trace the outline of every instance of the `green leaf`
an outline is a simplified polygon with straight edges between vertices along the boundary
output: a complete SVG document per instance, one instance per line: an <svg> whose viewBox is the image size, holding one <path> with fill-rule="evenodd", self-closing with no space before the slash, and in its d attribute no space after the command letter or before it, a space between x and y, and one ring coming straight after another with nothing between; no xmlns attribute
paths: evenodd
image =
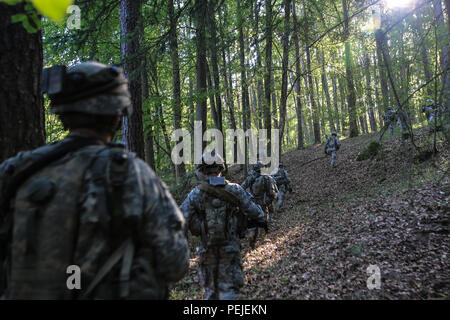
<svg viewBox="0 0 450 320"><path fill-rule="evenodd" d="M65 16L67 8L73 3L73 0L31 0L39 12L45 16L56 22L61 22Z"/></svg>
<svg viewBox="0 0 450 320"><path fill-rule="evenodd" d="M28 19L28 16L24 14L16 14L12 16L11 17L11 22L13 23L22 22L22 26L25 28L28 33L34 33L40 30L31 25ZM40 28L40 23L39 26Z"/></svg>
<svg viewBox="0 0 450 320"><path fill-rule="evenodd" d="M0 2L4 2L9 5L15 5L23 1L21 0L0 0Z"/></svg>

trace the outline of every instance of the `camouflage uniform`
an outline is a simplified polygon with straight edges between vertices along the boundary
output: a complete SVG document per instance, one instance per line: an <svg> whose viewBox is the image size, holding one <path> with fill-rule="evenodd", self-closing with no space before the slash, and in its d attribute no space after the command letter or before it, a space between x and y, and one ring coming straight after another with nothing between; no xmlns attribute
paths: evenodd
<svg viewBox="0 0 450 320"><path fill-rule="evenodd" d="M333 131L331 137L327 139L325 146L325 153L327 154L331 154L331 166L334 166L335 164L336 156L336 152L340 147L341 143L340 142L335 131Z"/></svg>
<svg viewBox="0 0 450 320"><path fill-rule="evenodd" d="M189 229L193 235L201 236L202 241L199 250L200 257L199 264L199 279L201 284L205 289L205 299L231 300L239 298L239 291L244 283L240 251L240 239L246 231L246 218L262 222L264 221L262 209L252 202L247 192L238 184L230 183L220 176L222 183L218 185L212 185L200 176L202 183L188 194L181 207ZM222 198L224 192L232 195L236 202L232 203L226 199ZM211 187L213 192L218 192L218 194L211 193ZM202 188L206 185L209 190Z"/></svg>
<svg viewBox="0 0 450 320"><path fill-rule="evenodd" d="M4 191L15 176L40 159L66 146L90 138L89 144L65 154L59 158L44 165L22 183L8 205L9 209L6 213L2 208L0 224L4 228L12 218L10 252L7 260L8 278L5 299L107 299L128 298L163 299L168 297L168 283L179 280L187 272L189 260L189 248L184 234L185 220L166 187L144 161L127 152L116 143L107 144L86 133L72 132L61 141L26 152L21 152L0 165L0 190ZM69 290L66 283L68 276L66 270L69 265L78 265L81 271L81 290ZM84 104L80 99L80 106L85 113L94 112L98 106L93 98L89 98L90 102ZM110 109L119 101L116 95L109 97ZM81 67L91 67L81 63ZM107 99L106 94L100 101Z"/></svg>
<svg viewBox="0 0 450 320"><path fill-rule="evenodd" d="M389 134L389 136L393 136L394 124L394 123L397 118L397 113L390 107L388 107L386 112L383 115L383 119L385 123L385 126L388 126Z"/></svg>
<svg viewBox="0 0 450 320"><path fill-rule="evenodd" d="M258 161L257 163L253 165L253 167L249 172L246 178L241 184L242 187L246 190L252 185L255 179L259 176L261 172L261 167L262 169L263 165L262 163Z"/></svg>
<svg viewBox="0 0 450 320"><path fill-rule="evenodd" d="M287 171L283 166L284 165L280 164L278 169L274 175L273 176L277 184L278 189L279 193L278 196L278 200L276 204L276 209L280 208L283 202L284 196L290 187L291 180Z"/></svg>

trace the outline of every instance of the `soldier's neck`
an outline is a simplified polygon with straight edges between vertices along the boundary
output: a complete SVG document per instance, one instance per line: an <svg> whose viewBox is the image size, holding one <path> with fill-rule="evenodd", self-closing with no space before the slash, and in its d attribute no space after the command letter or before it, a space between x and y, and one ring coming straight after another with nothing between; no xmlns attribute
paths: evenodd
<svg viewBox="0 0 450 320"><path fill-rule="evenodd" d="M100 133L88 128L79 128L72 130L72 132L76 132L88 134L100 140L106 144L110 142L112 139L112 138L111 134L107 133Z"/></svg>

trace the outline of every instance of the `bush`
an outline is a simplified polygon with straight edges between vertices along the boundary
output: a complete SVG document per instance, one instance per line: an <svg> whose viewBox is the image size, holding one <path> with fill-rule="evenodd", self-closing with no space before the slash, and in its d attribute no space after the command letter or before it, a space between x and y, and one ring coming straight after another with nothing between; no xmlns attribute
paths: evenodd
<svg viewBox="0 0 450 320"><path fill-rule="evenodd" d="M371 141L365 149L359 153L357 157L357 161L361 161L369 159L371 159L376 156L381 148L381 144L379 142L375 141Z"/></svg>

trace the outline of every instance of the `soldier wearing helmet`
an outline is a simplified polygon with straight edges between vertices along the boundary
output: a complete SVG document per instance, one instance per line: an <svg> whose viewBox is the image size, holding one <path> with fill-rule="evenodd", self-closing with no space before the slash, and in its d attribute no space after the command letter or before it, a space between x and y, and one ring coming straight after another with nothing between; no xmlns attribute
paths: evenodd
<svg viewBox="0 0 450 320"><path fill-rule="evenodd" d="M205 298L217 300L233 300L239 298L240 290L244 283L240 252L241 248L239 238L243 238L250 222L267 228L262 209L252 201L249 195L240 185L228 182L221 174L225 167L221 156L214 152L205 152L202 156L202 162L196 165L196 174L200 184L188 194L181 207L186 220L188 229L192 234L201 238L201 244L197 249L200 255L199 266L199 279L201 284L205 289Z"/></svg>
<svg viewBox="0 0 450 320"><path fill-rule="evenodd" d="M386 109L386 111L383 115L383 119L385 124L385 128L388 128L389 132L389 136L392 136L393 134L394 128L394 124L397 119L397 112L390 106L389 105Z"/></svg>
<svg viewBox="0 0 450 320"><path fill-rule="evenodd" d="M292 192L292 188L290 186L291 180L287 171L284 166L285 165L281 162L280 161L278 168L274 174L272 175L276 182L279 192L278 196L278 200L276 204L276 209L278 209L282 206L285 194L289 191Z"/></svg>
<svg viewBox="0 0 450 320"><path fill-rule="evenodd" d="M340 149L341 143L338 138L335 130L332 130L331 135L332 136L327 139L325 146L325 152L326 156L331 154L331 166L334 167L335 165L336 155L336 151Z"/></svg>
<svg viewBox="0 0 450 320"><path fill-rule="evenodd" d="M52 113L56 113L69 133L63 140L31 151L22 152L0 164L1 209L0 214L0 240L7 242L10 248L6 264L9 271L0 275L7 275L4 297L8 299L120 299L132 298L163 299L168 298L168 284L182 278L188 270L189 250L184 233L185 221L167 188L145 162L119 144L110 142L121 122L121 115L131 115L131 103L126 81L121 69L94 62L84 62L69 68L57 66L43 71L43 91L49 95ZM78 280L71 284L68 279L69 265L72 271L78 274Z"/></svg>

